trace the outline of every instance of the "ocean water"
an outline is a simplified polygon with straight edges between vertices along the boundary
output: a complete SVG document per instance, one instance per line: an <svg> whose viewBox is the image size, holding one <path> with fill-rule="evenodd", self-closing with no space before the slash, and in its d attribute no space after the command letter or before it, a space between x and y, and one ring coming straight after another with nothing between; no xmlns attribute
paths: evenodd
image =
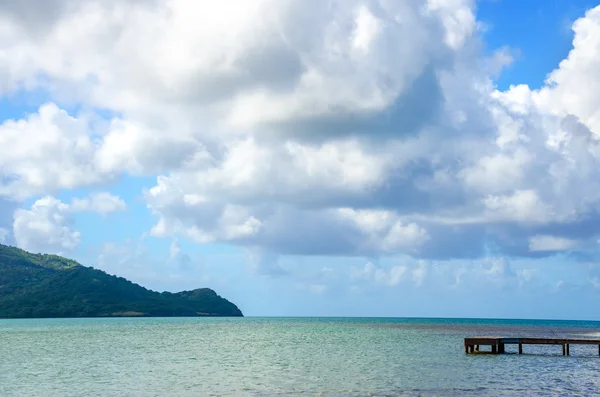
<svg viewBox="0 0 600 397"><path fill-rule="evenodd" d="M560 346L524 347L524 355L464 355L463 339L467 336L488 335L505 336L600 337L600 322L499 320L404 319L216 318L122 318L118 319L74 319L0 320L0 396L54 397L87 396L105 397L267 396L495 396L530 395L539 396L600 395L600 359L597 346L571 346L571 357L562 357Z"/></svg>

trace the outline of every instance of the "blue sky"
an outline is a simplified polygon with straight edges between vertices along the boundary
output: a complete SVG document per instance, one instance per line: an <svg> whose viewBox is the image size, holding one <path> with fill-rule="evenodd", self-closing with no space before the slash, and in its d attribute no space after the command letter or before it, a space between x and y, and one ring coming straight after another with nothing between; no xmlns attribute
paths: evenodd
<svg viewBox="0 0 600 397"><path fill-rule="evenodd" d="M555 69L572 48L573 35L572 26L573 22L584 15L587 10L597 6L597 2L584 0L566 1L555 0L526 2L515 0L484 0L478 2L477 11L478 19L489 29L484 35L485 46L489 51L506 46L515 50L515 63L501 75L497 82L499 89L506 89L512 84L526 84L533 88L538 88L542 86L548 73Z"/></svg>
<svg viewBox="0 0 600 397"><path fill-rule="evenodd" d="M31 251L57 253L155 289L176 291L207 286L238 304L247 316L355 316L488 317L600 319L595 303L600 296L599 234L600 96L600 7L592 1L441 0L392 2L371 0L274 2L270 0L207 2L33 1L0 5L0 41L7 48L0 65L0 241Z"/></svg>

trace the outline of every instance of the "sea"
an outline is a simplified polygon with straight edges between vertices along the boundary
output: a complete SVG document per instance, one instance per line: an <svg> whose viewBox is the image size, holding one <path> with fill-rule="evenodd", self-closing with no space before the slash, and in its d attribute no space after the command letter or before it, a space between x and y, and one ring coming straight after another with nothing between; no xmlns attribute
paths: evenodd
<svg viewBox="0 0 600 397"><path fill-rule="evenodd" d="M600 338L600 322L470 319L315 318L99 318L95 319L44 319L0 320L0 397L85 397L312 396L585 396L600 395L600 359L597 346L571 346L571 356L562 356L561 346L524 346L524 355L518 355L514 346L507 346L507 355L465 355L463 338L470 336L516 336Z"/></svg>

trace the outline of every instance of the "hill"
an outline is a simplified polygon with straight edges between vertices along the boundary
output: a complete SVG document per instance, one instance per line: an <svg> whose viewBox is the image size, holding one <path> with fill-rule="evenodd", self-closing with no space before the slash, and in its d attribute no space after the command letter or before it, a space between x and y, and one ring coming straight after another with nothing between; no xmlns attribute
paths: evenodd
<svg viewBox="0 0 600 397"><path fill-rule="evenodd" d="M72 260L54 255L30 253L17 248L0 244L0 318L86 317L139 316L242 316L242 312L232 303L216 294L213 290L206 288L176 293L151 291L124 278L110 275L100 270L83 266Z"/></svg>

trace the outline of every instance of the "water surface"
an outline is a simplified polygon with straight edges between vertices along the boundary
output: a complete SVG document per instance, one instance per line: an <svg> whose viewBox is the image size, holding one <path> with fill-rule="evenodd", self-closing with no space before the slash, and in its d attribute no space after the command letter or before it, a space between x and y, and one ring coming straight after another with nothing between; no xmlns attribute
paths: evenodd
<svg viewBox="0 0 600 397"><path fill-rule="evenodd" d="M0 320L0 396L64 397L75 396L121 397L172 396L406 396L504 396L519 394L546 396L597 394L600 389L600 360L596 346L571 346L571 357L562 357L560 346L525 346L525 355L464 355L463 337L479 335L571 337L600 337L600 322L501 320L436 319L378 319L142 318L121 319L76 319Z"/></svg>

